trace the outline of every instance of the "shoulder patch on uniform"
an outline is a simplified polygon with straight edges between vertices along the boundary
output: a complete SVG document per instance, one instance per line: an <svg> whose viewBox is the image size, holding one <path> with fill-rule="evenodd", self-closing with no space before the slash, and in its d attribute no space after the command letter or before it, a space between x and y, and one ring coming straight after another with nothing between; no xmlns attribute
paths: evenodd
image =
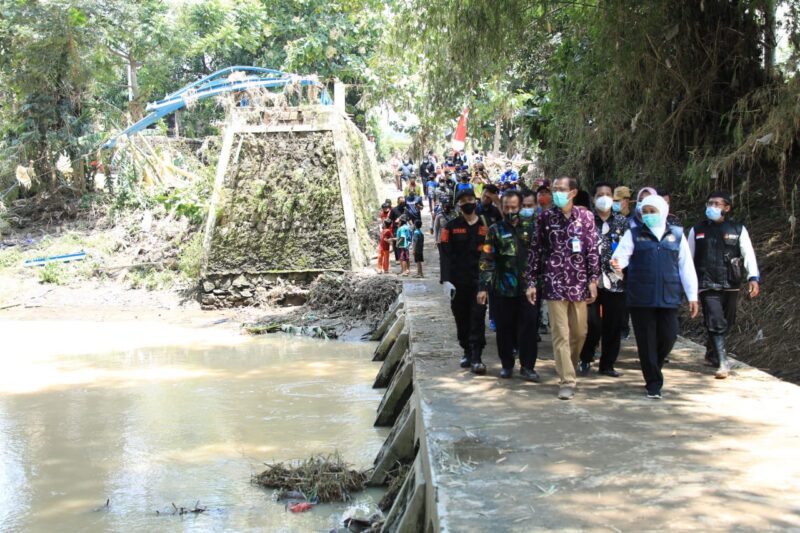
<svg viewBox="0 0 800 533"><path fill-rule="evenodd" d="M482 236L486 236L488 234L488 230L487 226L483 225L479 227L478 234Z"/></svg>

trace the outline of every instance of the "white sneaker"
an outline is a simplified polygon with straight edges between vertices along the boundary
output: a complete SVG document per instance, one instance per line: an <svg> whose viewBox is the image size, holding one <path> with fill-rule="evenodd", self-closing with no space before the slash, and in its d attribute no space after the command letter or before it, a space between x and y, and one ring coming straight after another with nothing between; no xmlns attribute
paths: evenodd
<svg viewBox="0 0 800 533"><path fill-rule="evenodd" d="M559 388L558 398L562 400L569 400L573 398L574 394L574 388L569 386L563 386Z"/></svg>

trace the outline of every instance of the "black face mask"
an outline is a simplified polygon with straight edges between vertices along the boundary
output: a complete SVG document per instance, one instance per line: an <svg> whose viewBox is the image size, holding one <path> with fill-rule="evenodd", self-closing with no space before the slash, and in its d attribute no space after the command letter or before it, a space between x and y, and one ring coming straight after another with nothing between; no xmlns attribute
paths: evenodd
<svg viewBox="0 0 800 533"><path fill-rule="evenodd" d="M476 208L476 203L474 202L471 202L463 204L460 207L461 211L466 214L472 214L475 212Z"/></svg>
<svg viewBox="0 0 800 533"><path fill-rule="evenodd" d="M520 216L519 212L515 212L513 213L506 213L504 216L506 220L507 221L511 224L513 224L519 221L520 217Z"/></svg>

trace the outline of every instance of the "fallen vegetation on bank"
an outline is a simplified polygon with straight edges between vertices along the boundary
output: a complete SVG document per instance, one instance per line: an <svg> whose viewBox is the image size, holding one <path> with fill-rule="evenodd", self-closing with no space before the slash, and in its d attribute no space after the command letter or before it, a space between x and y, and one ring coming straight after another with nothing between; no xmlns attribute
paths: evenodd
<svg viewBox="0 0 800 533"><path fill-rule="evenodd" d="M367 332L373 331L377 326L402 289L401 281L393 277L353 273L324 273L312 282L309 288L305 305L288 313L267 315L255 322L244 326L245 331L256 334L283 332L320 338L336 338L348 331L358 328L365 328Z"/></svg>

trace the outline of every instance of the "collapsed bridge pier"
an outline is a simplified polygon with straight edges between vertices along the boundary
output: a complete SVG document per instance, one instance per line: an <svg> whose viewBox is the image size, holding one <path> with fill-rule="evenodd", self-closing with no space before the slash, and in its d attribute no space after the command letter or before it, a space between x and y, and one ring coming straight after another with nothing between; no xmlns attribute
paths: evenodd
<svg viewBox="0 0 800 533"><path fill-rule="evenodd" d="M201 284L201 304L206 308L252 305L279 279L308 283L321 272L357 270L367 265L375 246L368 232L378 206L380 179L373 149L368 140L344 114L330 106L306 106L272 110L263 124L232 122L225 128L204 241L205 260Z"/></svg>

